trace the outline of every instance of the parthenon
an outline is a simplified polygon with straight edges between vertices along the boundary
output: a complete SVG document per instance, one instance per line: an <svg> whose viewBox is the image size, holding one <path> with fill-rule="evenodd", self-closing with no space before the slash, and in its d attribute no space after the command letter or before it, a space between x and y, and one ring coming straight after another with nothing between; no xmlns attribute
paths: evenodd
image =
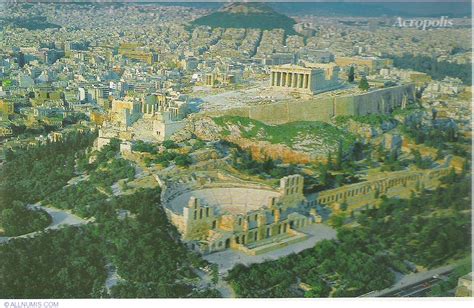
<svg viewBox="0 0 474 308"><path fill-rule="evenodd" d="M340 85L338 81L338 66L324 67L320 67L316 65L309 67L288 64L286 65L272 67L271 74L270 84L272 88L293 92L297 92L305 94L312 94L327 91L336 88Z"/></svg>

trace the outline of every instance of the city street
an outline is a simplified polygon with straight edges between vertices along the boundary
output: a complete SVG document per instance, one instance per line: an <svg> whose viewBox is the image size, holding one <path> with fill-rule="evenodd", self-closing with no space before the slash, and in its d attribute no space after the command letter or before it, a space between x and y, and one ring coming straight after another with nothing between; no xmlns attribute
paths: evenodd
<svg viewBox="0 0 474 308"><path fill-rule="evenodd" d="M453 264L444 266L424 272L422 272L406 275L392 287L382 290L368 293L359 297L406 297L415 296L421 292L426 290L430 288L432 284L440 280L439 278L433 278L442 275L448 274L457 266Z"/></svg>

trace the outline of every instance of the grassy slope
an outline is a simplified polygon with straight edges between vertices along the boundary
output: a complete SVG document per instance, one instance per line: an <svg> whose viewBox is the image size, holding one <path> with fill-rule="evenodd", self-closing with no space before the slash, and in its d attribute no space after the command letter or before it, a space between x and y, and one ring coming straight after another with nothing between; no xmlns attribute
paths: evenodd
<svg viewBox="0 0 474 308"><path fill-rule="evenodd" d="M259 121L254 120L247 118L235 116L223 116L214 118L214 122L221 127L225 127L229 125L236 125L240 126L241 135L245 138L267 141L273 144L284 144L291 147L295 144L297 137L303 137L322 140L324 144L333 145L337 145L340 140L343 142L343 147L348 147L354 140L354 136L345 132L334 126L327 123L314 121L303 121L288 123L280 125L268 125ZM227 135L231 132L226 128L223 135Z"/></svg>

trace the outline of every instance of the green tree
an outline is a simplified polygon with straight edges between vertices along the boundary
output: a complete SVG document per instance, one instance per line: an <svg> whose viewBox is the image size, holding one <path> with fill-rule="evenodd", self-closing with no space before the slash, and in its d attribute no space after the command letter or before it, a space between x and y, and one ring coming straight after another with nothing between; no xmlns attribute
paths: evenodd
<svg viewBox="0 0 474 308"><path fill-rule="evenodd" d="M343 225L346 218L346 214L345 213L341 213L339 214L333 214L329 219L329 224L334 227L337 228L341 227Z"/></svg>
<svg viewBox="0 0 474 308"><path fill-rule="evenodd" d="M366 77L364 76L362 77L361 78L358 86L359 88L360 89L366 91L369 89L369 85Z"/></svg>
<svg viewBox="0 0 474 308"><path fill-rule="evenodd" d="M329 180L330 174L329 174L327 165L320 163L319 166L319 180L321 184L321 185L325 186L329 184Z"/></svg>
<svg viewBox="0 0 474 308"><path fill-rule="evenodd" d="M164 140L162 144L165 148L170 149L175 149L180 147L172 140Z"/></svg>
<svg viewBox="0 0 474 308"><path fill-rule="evenodd" d="M217 264L213 264L211 265L212 275L212 282L215 284L217 284L219 280L219 275L218 266Z"/></svg>
<svg viewBox="0 0 474 308"><path fill-rule="evenodd" d="M377 199L380 197L380 191L377 187L376 191L375 189L374 198Z"/></svg>
<svg viewBox="0 0 474 308"><path fill-rule="evenodd" d="M342 141L339 141L338 145L338 149L335 163L334 168L336 170L341 170L342 166L343 156L343 148Z"/></svg>
<svg viewBox="0 0 474 308"><path fill-rule="evenodd" d="M45 211L41 210L31 210L26 207L26 205L19 201L13 201L10 207L5 209L1 212L0 219L0 224L3 228L6 236L16 236L29 233L35 231L43 230L45 228L51 223L51 218Z"/></svg>
<svg viewBox="0 0 474 308"><path fill-rule="evenodd" d="M351 66L349 70L348 77L348 81L352 83L353 81L354 83L355 75L355 70L353 66Z"/></svg>
<svg viewBox="0 0 474 308"><path fill-rule="evenodd" d="M346 211L348 207L348 204L346 200L345 200L341 203L340 208L342 211ZM352 211L351 212L352 214Z"/></svg>
<svg viewBox="0 0 474 308"><path fill-rule="evenodd" d="M186 154L181 154L176 157L175 160L176 165L183 166L189 166L192 162L192 160L190 156Z"/></svg>
<svg viewBox="0 0 474 308"><path fill-rule="evenodd" d="M333 153L329 152L327 157L327 161L326 163L328 170L333 170L334 168L333 160L332 158L332 154Z"/></svg>
<svg viewBox="0 0 474 308"><path fill-rule="evenodd" d="M0 283L0 288L3 298L87 298L99 295L99 286L104 286L106 277L105 260L100 240L91 234L89 227L66 227L58 230L49 230L30 239L19 239L0 246L0 272L2 276Z"/></svg>

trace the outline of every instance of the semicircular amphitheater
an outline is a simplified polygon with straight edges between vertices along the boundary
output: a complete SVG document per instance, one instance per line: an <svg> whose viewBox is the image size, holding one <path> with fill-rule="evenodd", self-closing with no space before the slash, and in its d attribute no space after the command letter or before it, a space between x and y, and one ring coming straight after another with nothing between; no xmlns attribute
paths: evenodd
<svg viewBox="0 0 474 308"><path fill-rule="evenodd" d="M188 204L188 202L192 197L196 198L204 205L215 208L215 211L222 214L241 214L257 210L267 204L270 197L279 197L279 193L275 191L263 189L243 187L219 187L217 188L210 188L200 189L184 193L175 198L170 201L169 206L175 213L179 213L183 211L183 207Z"/></svg>
<svg viewBox="0 0 474 308"><path fill-rule="evenodd" d="M228 249L234 249L250 255L256 255L306 239L307 235L296 230L317 220L317 215L314 211L310 212L305 206L305 201L303 193L303 177L299 175L291 175L281 179L279 190L270 187L241 184L218 183L212 187L200 187L194 190L186 189L178 191L167 192L168 198L164 199L163 204L169 218L182 234L182 238L190 248L205 254Z"/></svg>

